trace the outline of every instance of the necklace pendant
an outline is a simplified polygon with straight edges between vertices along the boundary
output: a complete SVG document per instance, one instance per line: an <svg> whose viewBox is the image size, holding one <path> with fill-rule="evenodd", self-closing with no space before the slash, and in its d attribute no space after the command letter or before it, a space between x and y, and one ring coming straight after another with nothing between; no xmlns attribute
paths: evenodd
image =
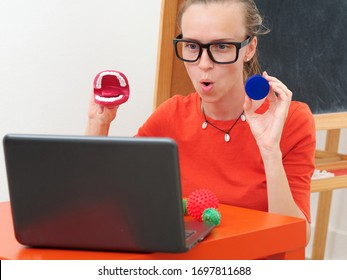
<svg viewBox="0 0 347 280"><path fill-rule="evenodd" d="M230 140L230 136L227 132L224 137L225 142L229 142Z"/></svg>
<svg viewBox="0 0 347 280"><path fill-rule="evenodd" d="M202 124L202 128L205 129L207 128L208 123L206 121Z"/></svg>

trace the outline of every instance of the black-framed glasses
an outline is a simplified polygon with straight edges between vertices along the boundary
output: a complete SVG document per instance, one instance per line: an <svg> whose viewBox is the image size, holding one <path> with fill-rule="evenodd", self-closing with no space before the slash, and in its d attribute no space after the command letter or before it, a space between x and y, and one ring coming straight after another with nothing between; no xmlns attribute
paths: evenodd
<svg viewBox="0 0 347 280"><path fill-rule="evenodd" d="M206 44L203 44L197 41L183 39L183 35L179 34L173 41L174 46L176 55L180 60L187 62L196 62L201 56L204 48L206 49L210 59L215 63L220 64L229 64L234 63L237 61L239 54L239 50L251 42L252 37L247 37L247 39L241 42L214 42Z"/></svg>

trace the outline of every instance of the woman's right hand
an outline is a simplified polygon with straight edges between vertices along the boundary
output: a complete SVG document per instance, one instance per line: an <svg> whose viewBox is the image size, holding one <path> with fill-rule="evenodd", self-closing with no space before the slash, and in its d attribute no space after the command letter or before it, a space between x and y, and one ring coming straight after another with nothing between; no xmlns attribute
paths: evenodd
<svg viewBox="0 0 347 280"><path fill-rule="evenodd" d="M86 131L85 135L98 136L107 136L111 122L115 119L116 115L119 105L115 106L116 107L109 108L94 102L94 94L92 94L89 100L88 117L88 122Z"/></svg>

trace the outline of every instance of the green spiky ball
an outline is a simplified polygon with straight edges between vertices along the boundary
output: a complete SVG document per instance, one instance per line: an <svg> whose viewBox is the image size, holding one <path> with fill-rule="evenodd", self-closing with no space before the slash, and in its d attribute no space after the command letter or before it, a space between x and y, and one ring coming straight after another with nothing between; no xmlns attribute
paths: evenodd
<svg viewBox="0 0 347 280"><path fill-rule="evenodd" d="M221 215L219 211L217 209L213 208L208 208L204 210L202 215L202 219L205 223L209 224L213 224L217 226L220 224L221 220Z"/></svg>
<svg viewBox="0 0 347 280"><path fill-rule="evenodd" d="M183 198L182 201L183 207L183 211L184 215L188 215L187 206L187 198Z"/></svg>

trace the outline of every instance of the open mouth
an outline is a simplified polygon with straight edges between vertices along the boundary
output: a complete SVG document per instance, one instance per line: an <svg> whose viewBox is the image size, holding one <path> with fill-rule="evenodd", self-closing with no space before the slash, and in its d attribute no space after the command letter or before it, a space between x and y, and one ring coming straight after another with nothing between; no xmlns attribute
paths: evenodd
<svg viewBox="0 0 347 280"><path fill-rule="evenodd" d="M200 84L207 87L208 86L209 86L213 84L213 83L214 82L209 79L201 79L200 82Z"/></svg>
<svg viewBox="0 0 347 280"><path fill-rule="evenodd" d="M128 100L130 93L128 82L126 76L122 73L118 71L112 70L101 71L95 78L94 81L94 97L95 103L104 105L105 106L111 107L122 104Z"/></svg>
<svg viewBox="0 0 347 280"><path fill-rule="evenodd" d="M205 92L210 92L212 90L214 83L212 81L208 80L201 80L200 82L202 90Z"/></svg>

